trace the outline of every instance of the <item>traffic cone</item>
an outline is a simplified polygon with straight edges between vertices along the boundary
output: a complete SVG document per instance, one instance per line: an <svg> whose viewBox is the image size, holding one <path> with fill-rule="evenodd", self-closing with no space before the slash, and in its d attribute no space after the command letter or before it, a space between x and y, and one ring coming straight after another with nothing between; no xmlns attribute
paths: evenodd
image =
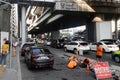
<svg viewBox="0 0 120 80"><path fill-rule="evenodd" d="M90 70L88 66L86 69L86 72L90 72Z"/></svg>

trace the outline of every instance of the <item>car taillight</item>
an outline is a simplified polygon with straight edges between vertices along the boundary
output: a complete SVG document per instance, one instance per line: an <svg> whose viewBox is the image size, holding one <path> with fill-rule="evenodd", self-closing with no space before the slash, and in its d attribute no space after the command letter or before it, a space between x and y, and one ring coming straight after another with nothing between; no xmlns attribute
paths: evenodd
<svg viewBox="0 0 120 80"><path fill-rule="evenodd" d="M31 54L32 59L33 58L37 58L37 57L35 54Z"/></svg>
<svg viewBox="0 0 120 80"><path fill-rule="evenodd" d="M22 48L21 51L24 51L25 49L26 48Z"/></svg>
<svg viewBox="0 0 120 80"><path fill-rule="evenodd" d="M108 48L112 48L112 46L107 46Z"/></svg>
<svg viewBox="0 0 120 80"><path fill-rule="evenodd" d="M51 59L54 59L54 57L51 53L48 57Z"/></svg>

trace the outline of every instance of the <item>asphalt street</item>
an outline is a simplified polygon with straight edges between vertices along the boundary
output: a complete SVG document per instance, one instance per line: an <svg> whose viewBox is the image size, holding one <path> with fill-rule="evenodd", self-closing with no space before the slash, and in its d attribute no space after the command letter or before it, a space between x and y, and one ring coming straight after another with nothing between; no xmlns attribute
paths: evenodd
<svg viewBox="0 0 120 80"><path fill-rule="evenodd" d="M65 66L67 66L67 61L69 56L74 55L73 53L69 52L64 52L64 50L62 49L57 49L49 47L48 47L53 54L55 55L54 58L55 56L55 61L53 69L45 69L47 68L38 69L28 70L26 64L24 62L24 58L22 57L20 57L21 67L22 80L38 80L36 79L43 80L49 80L47 79L52 80L96 80L93 72L87 73L84 68L80 68L78 67L74 69L69 69ZM118 65L120 64L113 62L115 61L112 61L110 53L107 53L103 55L103 61L107 61L112 65L120 66ZM93 59L95 59L95 52L91 52L88 54L84 54L82 57L81 55L82 59L84 57L89 57Z"/></svg>

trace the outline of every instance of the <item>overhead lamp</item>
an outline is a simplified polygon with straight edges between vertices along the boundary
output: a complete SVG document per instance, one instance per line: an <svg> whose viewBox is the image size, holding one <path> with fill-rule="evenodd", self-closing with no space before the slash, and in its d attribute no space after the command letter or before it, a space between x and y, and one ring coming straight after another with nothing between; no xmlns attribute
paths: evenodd
<svg viewBox="0 0 120 80"><path fill-rule="evenodd" d="M63 14L60 14L56 15L48 20L47 24L48 24L58 19L63 16Z"/></svg>
<svg viewBox="0 0 120 80"><path fill-rule="evenodd" d="M39 27L35 27L35 29L39 29Z"/></svg>
<svg viewBox="0 0 120 80"><path fill-rule="evenodd" d="M96 22L103 21L100 17L95 17L92 21L92 22Z"/></svg>

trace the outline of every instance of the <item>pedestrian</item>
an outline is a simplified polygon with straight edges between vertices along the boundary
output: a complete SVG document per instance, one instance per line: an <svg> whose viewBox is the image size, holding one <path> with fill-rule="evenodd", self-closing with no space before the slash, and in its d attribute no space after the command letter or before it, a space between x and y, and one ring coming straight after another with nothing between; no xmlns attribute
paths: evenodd
<svg viewBox="0 0 120 80"><path fill-rule="evenodd" d="M6 67L6 60L9 50L9 41L7 41L2 45L2 49L1 56L2 54L0 61L0 68L2 65L3 60L4 62L4 66L2 67Z"/></svg>
<svg viewBox="0 0 120 80"><path fill-rule="evenodd" d="M100 62L103 54L103 48L100 44L99 42L97 45L96 51L97 49L96 53L96 57L97 63L99 60Z"/></svg>
<svg viewBox="0 0 120 80"><path fill-rule="evenodd" d="M16 56L16 48L18 43L16 43L18 42L14 40L13 43L13 56Z"/></svg>

